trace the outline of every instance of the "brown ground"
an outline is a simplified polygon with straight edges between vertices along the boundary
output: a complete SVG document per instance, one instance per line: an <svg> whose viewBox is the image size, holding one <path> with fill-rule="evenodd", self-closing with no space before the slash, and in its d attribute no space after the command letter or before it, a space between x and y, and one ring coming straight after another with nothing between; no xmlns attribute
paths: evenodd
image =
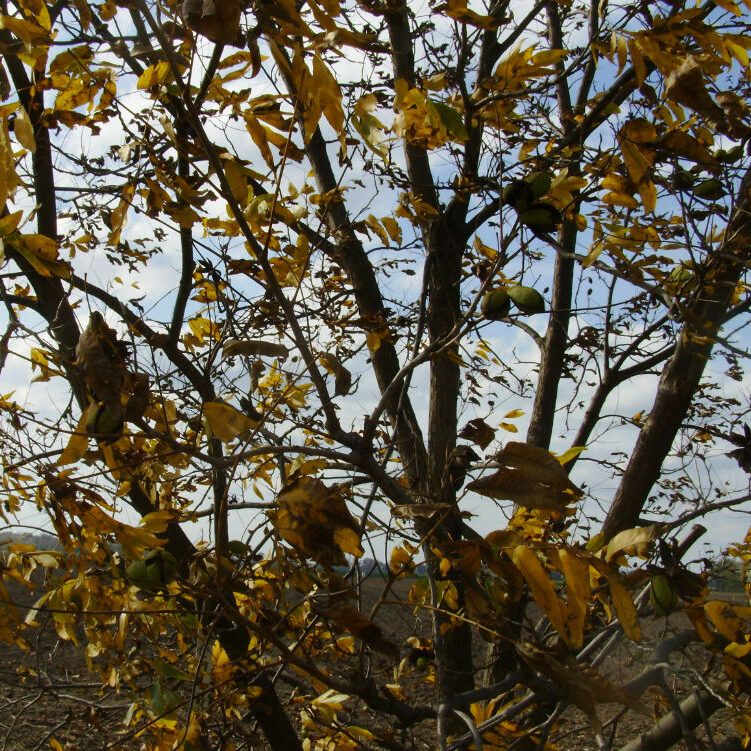
<svg viewBox="0 0 751 751"><path fill-rule="evenodd" d="M71 644L59 641L49 620L40 618L41 624L29 654L0 644L0 751L33 751L50 748L50 739L55 738L66 751L98 751L105 748L138 749L141 742L119 743L117 738L130 703L127 695L109 691L102 693L96 676L90 675L80 655ZM623 639L612 650L601 669L615 684L624 683L640 671L649 652L649 645L669 631L688 627L688 620L680 613L669 618L644 620L645 643L638 646ZM616 730L612 748L616 749L651 726L654 721L654 712L665 713L661 698L655 694L646 698L641 712L629 711L614 726L607 722L619 713L618 705L604 705L600 714L606 725L606 739ZM589 751L596 748L588 722L581 712L573 710L565 714L556 733L559 748L574 751ZM678 688L696 684L695 674L706 670L706 654L698 648L675 662L676 672L670 679ZM389 727L394 741L412 749L435 749L433 723L425 723L406 732ZM402 643L413 622L410 608L393 608L400 616L391 615L391 621L380 620L386 638ZM412 679L404 682L408 698L421 703L430 703L432 692L425 680L426 673L414 671ZM710 719L716 742L734 733L727 713L719 712ZM378 682L388 682L393 668L384 657L376 667ZM364 711L352 720L373 728L384 728L379 719ZM697 749L707 748L705 730L697 732ZM30 604L34 597L14 590L14 596ZM263 743L250 741L240 748L263 748ZM281 682L281 693L288 694L291 683ZM401 584L394 596L403 595L407 588ZM373 597L377 587L374 583L366 592ZM476 664L482 663L481 641ZM427 619L421 625L427 633Z"/></svg>

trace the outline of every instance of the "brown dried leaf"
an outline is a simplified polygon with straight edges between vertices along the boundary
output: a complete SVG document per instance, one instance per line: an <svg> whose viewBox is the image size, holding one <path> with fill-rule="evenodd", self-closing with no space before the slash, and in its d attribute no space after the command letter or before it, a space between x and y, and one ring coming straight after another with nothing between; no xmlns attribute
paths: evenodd
<svg viewBox="0 0 751 751"><path fill-rule="evenodd" d="M125 345L117 339L116 332L108 326L99 312L95 311L90 314L89 324L80 337L76 349L76 364L83 377L84 382L88 390L99 402L103 403L114 417L122 417L123 410L121 400L121 394L127 373L125 365L126 352Z"/></svg>
<svg viewBox="0 0 751 751"><path fill-rule="evenodd" d="M391 510L392 515L397 518L405 519L418 518L429 518L441 511L445 512L453 507L449 504L445 503L418 503L414 504L406 504L394 506Z"/></svg>
<svg viewBox="0 0 751 751"><path fill-rule="evenodd" d="M150 384L148 375L144 373L128 373L126 380L126 390L130 391L131 395L125 407L125 419L129 421L137 421L142 418L148 405L150 396Z"/></svg>
<svg viewBox="0 0 751 751"><path fill-rule="evenodd" d="M500 464L517 469L527 478L561 490L569 490L579 498L583 493L577 486L572 483L564 469L555 457L545 449L519 442L510 442L494 457Z"/></svg>
<svg viewBox="0 0 751 751"><path fill-rule="evenodd" d="M474 481L468 485L467 489L498 500L509 500L529 508L544 509L562 511L568 503L582 496L582 491L570 481L564 469L554 456L544 449L518 442L509 442L495 458L503 467L494 474Z"/></svg>
<svg viewBox="0 0 751 751"><path fill-rule="evenodd" d="M495 430L481 418L475 418L467 423L459 432L458 437L466 439L477 445L483 450L495 439Z"/></svg>
<svg viewBox="0 0 751 751"><path fill-rule="evenodd" d="M572 496L562 491L531 481L522 471L511 469L502 469L491 475L467 484L466 489L497 500L509 500L528 508L563 511L566 505L573 500Z"/></svg>
<svg viewBox="0 0 751 751"><path fill-rule="evenodd" d="M723 132L728 132L728 125L724 112L714 101L706 88L702 64L692 56L688 56L682 64L668 75L665 81L665 97L688 107L703 116L716 127Z"/></svg>
<svg viewBox="0 0 751 751"><path fill-rule="evenodd" d="M235 339L227 339L224 344L222 350L222 357L225 358L236 355L257 356L271 356L275 357L286 358L288 354L288 350L285 346L275 342L257 339L247 339L243 340Z"/></svg>
<svg viewBox="0 0 751 751"><path fill-rule="evenodd" d="M440 553L451 561L452 568L460 571L468 576L475 576L481 569L483 551L485 547L484 541L479 542L473 541L442 541L440 544Z"/></svg>
<svg viewBox="0 0 751 751"><path fill-rule="evenodd" d="M702 165L715 168L718 164L717 160L708 149L708 148L692 136L682 130L672 130L662 136L656 141L656 145L662 150L673 156L681 157Z"/></svg>
<svg viewBox="0 0 751 751"><path fill-rule="evenodd" d="M342 565L346 563L345 552L360 558L364 552L360 544L360 532L358 523L349 511L340 488L327 486L320 480L307 476L302 476L287 484L277 499L277 509L268 513L269 518L281 537L305 557L326 565Z"/></svg>
<svg viewBox="0 0 751 751"><path fill-rule="evenodd" d="M186 25L198 33L206 37L217 44L228 44L240 47L244 46L244 38L240 26L240 16L246 3L241 0L184 0L181 10Z"/></svg>

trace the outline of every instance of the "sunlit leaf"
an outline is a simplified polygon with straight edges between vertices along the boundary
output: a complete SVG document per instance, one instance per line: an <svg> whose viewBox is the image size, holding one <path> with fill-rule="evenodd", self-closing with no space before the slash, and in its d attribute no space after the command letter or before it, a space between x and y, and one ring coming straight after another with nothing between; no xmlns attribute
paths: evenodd
<svg viewBox="0 0 751 751"><path fill-rule="evenodd" d="M90 410L95 409L97 405L91 404L82 413L78 423L74 431L71 435L64 449L57 460L57 465L62 466L75 463L83 457L87 450L89 441L89 436L87 430L87 426Z"/></svg>
<svg viewBox="0 0 751 751"><path fill-rule="evenodd" d="M142 90L161 85L172 79L172 73L170 65L166 60L161 62L148 66L139 77L136 83L137 88Z"/></svg>
<svg viewBox="0 0 751 751"><path fill-rule="evenodd" d="M14 132L20 144L33 153L36 149L36 141L34 136L33 127L27 112L22 105L19 109L14 125Z"/></svg>
<svg viewBox="0 0 751 751"><path fill-rule="evenodd" d="M224 442L229 442L237 438L250 433L257 427L258 422L231 406L222 402L206 402L203 406L203 421L211 436L215 437Z"/></svg>
<svg viewBox="0 0 751 751"><path fill-rule="evenodd" d="M616 534L608 543L605 554L605 559L609 562L621 556L636 556L644 558L649 556L653 543L662 534L664 527L659 524L624 530Z"/></svg>
<svg viewBox="0 0 751 751"><path fill-rule="evenodd" d="M563 466L564 466L575 458L579 456L582 452L586 450L587 446L573 446L568 449L562 453L556 456L557 461Z"/></svg>

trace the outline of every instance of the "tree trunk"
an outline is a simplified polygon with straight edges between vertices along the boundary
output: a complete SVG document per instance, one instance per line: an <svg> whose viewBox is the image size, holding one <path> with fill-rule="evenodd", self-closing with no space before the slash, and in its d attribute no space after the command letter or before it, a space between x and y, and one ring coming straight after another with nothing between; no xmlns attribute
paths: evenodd
<svg viewBox="0 0 751 751"><path fill-rule="evenodd" d="M663 462L671 449L676 435L689 409L716 341L716 336L730 305L735 288L751 257L751 169L742 180L734 213L728 227L722 247L696 275L701 286L694 303L683 312L685 321L674 353L663 371L652 408L635 446L602 528L607 540L620 531L635 526L652 489L659 478Z"/></svg>

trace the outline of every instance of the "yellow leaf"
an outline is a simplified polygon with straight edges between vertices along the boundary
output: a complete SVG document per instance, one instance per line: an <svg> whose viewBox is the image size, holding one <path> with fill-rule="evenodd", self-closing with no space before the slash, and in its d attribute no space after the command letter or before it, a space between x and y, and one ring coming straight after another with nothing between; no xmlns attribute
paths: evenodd
<svg viewBox="0 0 751 751"><path fill-rule="evenodd" d="M608 577L608 581L610 588L612 601L620 623L626 636L633 641L637 642L642 639L642 635L637 611L632 598L627 589L613 577Z"/></svg>
<svg viewBox="0 0 751 751"><path fill-rule="evenodd" d="M36 143L32 125L26 109L20 105L14 125L14 132L20 144L33 153L36 149Z"/></svg>
<svg viewBox="0 0 751 751"><path fill-rule="evenodd" d="M563 604L556 594L551 580L533 550L526 545L517 545L511 552L511 557L514 564L519 570L529 586L531 595L538 605L548 617L552 625L560 635L566 638L567 634L565 623Z"/></svg>
<svg viewBox="0 0 751 751"><path fill-rule="evenodd" d="M87 451L89 439L87 432L87 425L91 410L99 409L97 404L90 404L87 409L83 411L75 430L71 435L65 448L60 455L57 461L57 466L62 466L75 463L81 459Z"/></svg>
<svg viewBox="0 0 751 751"><path fill-rule="evenodd" d="M6 237L15 231L18 227L23 215L23 210L18 210L0 218L0 237Z"/></svg>
<svg viewBox="0 0 751 751"><path fill-rule="evenodd" d="M562 49L547 49L536 53L532 56L531 61L534 64L538 66L548 66L557 63L566 57L569 51Z"/></svg>
<svg viewBox="0 0 751 751"><path fill-rule="evenodd" d="M441 8L446 15L454 20L464 24L468 24L482 29L489 30L495 29L500 25L501 21L493 16L482 15L468 8L468 4L467 0L448 0ZM549 52L558 52L552 50Z"/></svg>
<svg viewBox="0 0 751 751"><path fill-rule="evenodd" d="M145 529L155 534L161 534L166 530L170 523L175 520L175 512L169 510L153 511L145 515L140 519L140 526Z"/></svg>
<svg viewBox="0 0 751 751"><path fill-rule="evenodd" d="M632 195L624 193L612 192L607 192L602 198L603 203L605 203L609 205L620 206L633 209L638 208L638 203Z"/></svg>
<svg viewBox="0 0 751 751"><path fill-rule="evenodd" d="M651 160L648 156L647 152L634 143L629 140L621 140L620 146L624 162L630 177L634 184L638 185L647 173L651 165Z"/></svg>
<svg viewBox="0 0 751 751"><path fill-rule="evenodd" d="M708 618L716 628L720 634L732 642L742 642L745 630L744 625L741 615L747 617L751 612L751 608L746 607L744 608L735 606L727 602L715 600L708 602L704 605L704 610Z"/></svg>
<svg viewBox="0 0 751 751"><path fill-rule="evenodd" d="M203 421L209 433L223 442L229 442L256 428L258 423L243 413L229 405L221 402L206 402L203 406Z"/></svg>
<svg viewBox="0 0 751 751"><path fill-rule="evenodd" d="M521 417L525 414L523 410L519 409L515 409L510 411L504 415L504 419L513 419Z"/></svg>
<svg viewBox="0 0 751 751"><path fill-rule="evenodd" d="M32 383L49 381L51 377L62 374L51 367L46 352L36 347L32 347L29 354L32 370L32 372L39 369L40 373L32 379Z"/></svg>
<svg viewBox="0 0 751 751"><path fill-rule="evenodd" d="M312 701L312 704L319 707L325 707L333 711L342 711L344 708L344 703L350 698L348 695L337 693L334 689L330 689L323 694Z"/></svg>
<svg viewBox="0 0 751 751"><path fill-rule="evenodd" d="M646 179L641 182L638 187L639 192L645 211L652 213L656 207L657 194L655 184L650 180Z"/></svg>
<svg viewBox="0 0 751 751"><path fill-rule="evenodd" d="M369 214L365 221L370 228L374 231L385 247L389 247L389 235L379 221L373 214Z"/></svg>
<svg viewBox="0 0 751 751"><path fill-rule="evenodd" d="M333 538L336 545L344 552L359 558L365 553L360 543L360 536L358 532L348 527L339 527L335 529Z"/></svg>
<svg viewBox="0 0 751 751"><path fill-rule="evenodd" d="M170 65L167 61L162 61L156 64L148 66L139 77L137 81L137 89L142 90L148 89L152 87L161 85L172 77Z"/></svg>
<svg viewBox="0 0 751 751"><path fill-rule="evenodd" d="M389 341L391 336L391 331L385 327L380 329L368 331L366 335L366 340L369 350L373 353L377 352L383 341Z"/></svg>
<svg viewBox="0 0 751 751"><path fill-rule="evenodd" d="M259 122L257 118L247 110L243 115L247 130L255 144L261 152L261 155L269 167L273 168L275 164L273 156L269 147L269 132L267 128Z"/></svg>
<svg viewBox="0 0 751 751"><path fill-rule="evenodd" d="M320 107L324 115L337 134L343 133L344 117L341 101L341 91L338 83L328 67L323 61L320 55L316 54L313 59L313 76L310 82L318 98Z"/></svg>
<svg viewBox="0 0 751 751"><path fill-rule="evenodd" d="M393 242L400 244L402 240L402 234L401 229L397 221L393 218L389 216L381 217L381 222L385 228Z"/></svg>
<svg viewBox="0 0 751 751"><path fill-rule="evenodd" d="M455 611L459 608L458 593L456 587L452 581L443 581L439 583L439 600L440 604L445 605L449 610ZM443 626L448 626L451 624L443 624Z"/></svg>
<svg viewBox="0 0 751 751"><path fill-rule="evenodd" d="M20 235L16 247L37 273L45 277L56 276L62 278L69 278L71 274L70 266L65 262L57 260L58 244L56 240L41 234Z"/></svg>
<svg viewBox="0 0 751 751"><path fill-rule="evenodd" d="M30 21L23 19L4 15L0 17L0 28L5 28L23 41L28 48L37 45L41 46L50 43L50 38L49 31L41 26Z"/></svg>
<svg viewBox="0 0 751 751"><path fill-rule="evenodd" d="M568 633L568 644L573 648L579 648L583 645L584 631L588 604L591 598L591 591L588 565L583 559L566 549L562 549L558 553L566 583L567 602L566 613L566 621Z"/></svg>
<svg viewBox="0 0 751 751"><path fill-rule="evenodd" d="M519 432L517 426L511 423L501 422L499 426L508 432L515 433Z"/></svg>
<svg viewBox="0 0 751 751"><path fill-rule="evenodd" d="M626 177L617 173L609 173L600 182L601 187L607 190L622 193L631 193L633 190L633 183Z"/></svg>
<svg viewBox="0 0 751 751"><path fill-rule="evenodd" d="M657 139L658 135L656 128L652 123L643 118L634 118L626 123L619 131L619 137L624 140L641 145L651 144Z"/></svg>
<svg viewBox="0 0 751 751"><path fill-rule="evenodd" d="M372 114L377 108L377 98L372 94L367 94L359 99L355 105L351 121L357 131L371 150L383 159L388 158L388 150L383 142L385 130L384 125Z"/></svg>
<svg viewBox="0 0 751 751"><path fill-rule="evenodd" d="M112 213L110 219L110 232L108 238L108 245L116 246L120 243L120 238L135 191L135 184L129 183L123 187L119 204Z"/></svg>
<svg viewBox="0 0 751 751"><path fill-rule="evenodd" d="M389 571L394 575L403 574L411 571L415 568L414 556L417 551L417 547L413 546L408 543L402 545L394 548L391 553L389 559Z"/></svg>
<svg viewBox="0 0 751 751"><path fill-rule="evenodd" d="M370 731L365 728L357 726L351 725L345 728L348 734L352 735L356 738L367 741L378 741L378 738Z"/></svg>
<svg viewBox="0 0 751 751"><path fill-rule="evenodd" d="M623 555L640 557L644 558L648 557L653 542L661 533L664 526L658 524L649 526L639 527L621 531L612 538L606 548L605 559L608 563Z"/></svg>
<svg viewBox="0 0 751 751"><path fill-rule="evenodd" d="M234 672L235 666L218 640L212 645L212 676L216 685L220 685L226 683L231 680Z"/></svg>
<svg viewBox="0 0 751 751"><path fill-rule="evenodd" d="M604 249L604 244L601 240L597 240L592 246L588 254L581 262L582 267L586 269L595 263Z"/></svg>
<svg viewBox="0 0 751 751"><path fill-rule="evenodd" d="M556 456L556 458L561 465L565 465L573 459L577 457L585 450L586 450L586 446L572 446L561 454Z"/></svg>

